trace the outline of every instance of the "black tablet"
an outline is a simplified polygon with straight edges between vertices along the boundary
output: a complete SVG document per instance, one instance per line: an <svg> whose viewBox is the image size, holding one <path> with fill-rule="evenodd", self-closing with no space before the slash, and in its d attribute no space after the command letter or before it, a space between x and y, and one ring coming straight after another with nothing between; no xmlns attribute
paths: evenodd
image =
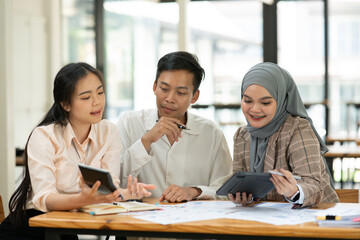
<svg viewBox="0 0 360 240"><path fill-rule="evenodd" d="M271 175L270 173L260 173L250 172L238 171L222 185L217 191L217 195L228 195L228 193L234 194L238 192L245 192L248 194L252 193L253 198L263 198L270 191L274 188L274 184L270 181Z"/></svg>
<svg viewBox="0 0 360 240"><path fill-rule="evenodd" d="M103 194L107 194L111 193L117 189L113 183L111 176L109 172L105 170L96 168L81 164L78 164L79 167L83 178L86 184L91 187L94 185L97 180L101 180L101 184L99 188L98 187L98 192Z"/></svg>

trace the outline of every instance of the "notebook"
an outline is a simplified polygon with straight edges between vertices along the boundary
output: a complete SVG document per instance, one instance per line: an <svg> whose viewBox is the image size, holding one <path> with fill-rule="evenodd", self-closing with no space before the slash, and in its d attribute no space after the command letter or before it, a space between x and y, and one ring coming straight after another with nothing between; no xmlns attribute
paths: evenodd
<svg viewBox="0 0 360 240"><path fill-rule="evenodd" d="M129 201L131 202L125 202L107 203L97 204L87 205L79 209L80 211L90 213L88 214L95 215L99 215L112 214L130 212L143 211L156 210L160 208L156 205L133 201Z"/></svg>

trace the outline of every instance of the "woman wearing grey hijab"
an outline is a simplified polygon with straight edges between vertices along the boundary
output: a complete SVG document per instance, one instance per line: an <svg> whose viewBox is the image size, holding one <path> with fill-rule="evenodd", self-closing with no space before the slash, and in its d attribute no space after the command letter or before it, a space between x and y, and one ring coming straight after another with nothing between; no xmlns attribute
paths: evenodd
<svg viewBox="0 0 360 240"><path fill-rule="evenodd" d="M272 170L279 172L285 176L272 174L271 180L276 187L266 196L266 200L283 201L288 201L299 207L309 206L321 202L339 202L338 198L331 184L331 177L328 173L326 163L322 155L327 152L327 148L314 127L301 99L295 83L290 74L284 69L273 63L260 63L251 68L244 77L241 90L241 107L247 121L247 125L239 128L234 136L234 156L233 167L234 171L265 172ZM229 194L230 199L236 203L247 204L252 198L251 194L238 193L234 196ZM301 176L301 180L295 180L293 175Z"/></svg>

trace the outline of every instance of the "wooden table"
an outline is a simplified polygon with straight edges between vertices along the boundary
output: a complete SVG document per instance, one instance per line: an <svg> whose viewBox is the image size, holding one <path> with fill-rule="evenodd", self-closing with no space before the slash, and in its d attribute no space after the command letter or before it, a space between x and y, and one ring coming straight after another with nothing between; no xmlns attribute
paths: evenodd
<svg viewBox="0 0 360 240"><path fill-rule="evenodd" d="M136 219L128 215L113 215L93 216L87 213L75 212L65 212L55 211L31 218L29 223L31 227L45 227L45 239L60 239L59 234L85 234L127 236L169 237L184 238L239 239L312 239L317 238L340 239L360 239L360 228L330 228L320 227L315 223L311 222L297 225L274 225L252 221L229 219L219 219L198 221L164 225ZM333 203L319 204L314 208L328 208L336 205Z"/></svg>

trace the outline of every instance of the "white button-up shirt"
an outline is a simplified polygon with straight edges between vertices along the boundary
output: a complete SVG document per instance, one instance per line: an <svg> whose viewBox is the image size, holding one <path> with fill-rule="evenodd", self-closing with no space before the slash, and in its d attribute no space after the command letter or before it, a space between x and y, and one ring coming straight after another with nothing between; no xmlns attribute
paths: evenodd
<svg viewBox="0 0 360 240"><path fill-rule="evenodd" d="M155 184L157 188L152 191L154 197L160 197L163 192L169 185L173 184L184 187L197 187L201 189L203 193L197 198L215 198L217 189L222 185L232 171L232 160L226 140L221 130L211 121L188 112L188 117L186 127L191 130L182 130L182 137L171 146L166 135L150 146L150 154L148 154L141 141L141 137L148 131L153 128L158 118L157 110L148 109L139 111L123 112L118 122L118 126L123 147L122 156L121 183L127 183L126 179L129 174L137 176L140 182Z"/></svg>

